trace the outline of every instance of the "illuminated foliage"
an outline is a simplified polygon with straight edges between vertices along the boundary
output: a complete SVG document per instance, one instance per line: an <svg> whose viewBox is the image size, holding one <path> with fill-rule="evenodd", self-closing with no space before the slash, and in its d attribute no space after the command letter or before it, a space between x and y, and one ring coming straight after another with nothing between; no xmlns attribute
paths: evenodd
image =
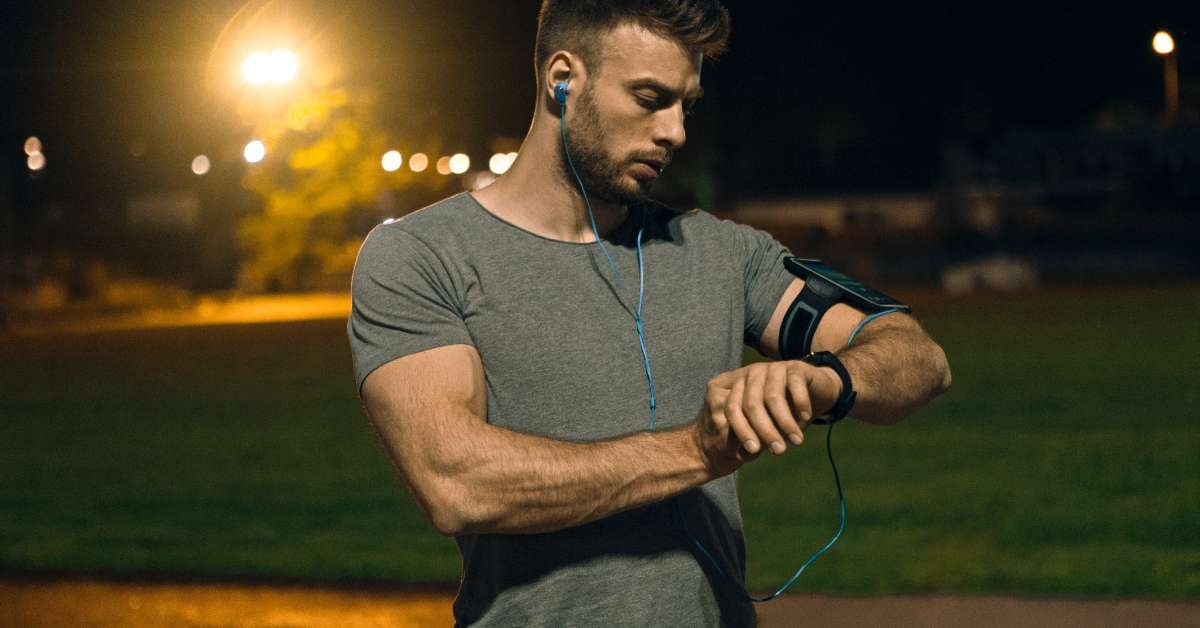
<svg viewBox="0 0 1200 628"><path fill-rule="evenodd" d="M266 144L266 159L250 167L243 184L261 199L261 211L244 219L237 234L247 254L239 273L239 288L250 291L277 291L328 287L349 275L364 227L389 214L385 198L396 189L418 186L446 186L445 178L418 175L405 168L386 173L380 166L380 156L394 147L374 115L375 98L368 89L350 89L337 83L335 70L325 67L309 85L296 89L280 102L244 101L238 112L252 124L254 136ZM420 145L436 149L438 142L425 138Z"/></svg>

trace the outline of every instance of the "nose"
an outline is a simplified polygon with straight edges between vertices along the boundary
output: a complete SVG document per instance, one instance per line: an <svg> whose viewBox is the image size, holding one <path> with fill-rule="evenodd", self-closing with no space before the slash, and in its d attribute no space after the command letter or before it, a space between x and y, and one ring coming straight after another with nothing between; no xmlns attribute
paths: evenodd
<svg viewBox="0 0 1200 628"><path fill-rule="evenodd" d="M685 115L682 103L677 103L673 106L661 109L655 117L654 139L655 143L673 152L682 147L686 141L685 120Z"/></svg>

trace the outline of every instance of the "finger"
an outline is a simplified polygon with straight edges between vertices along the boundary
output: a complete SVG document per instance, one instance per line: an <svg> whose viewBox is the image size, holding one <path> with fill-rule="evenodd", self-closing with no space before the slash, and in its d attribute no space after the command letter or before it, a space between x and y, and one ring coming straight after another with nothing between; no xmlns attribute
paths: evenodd
<svg viewBox="0 0 1200 628"><path fill-rule="evenodd" d="M724 409L724 414L729 422L730 428L741 444L749 454L756 454L760 448L755 432L749 424L742 410L742 399L746 382L742 379L738 379L733 384Z"/></svg>
<svg viewBox="0 0 1200 628"><path fill-rule="evenodd" d="M788 383L788 390L791 397L791 405L802 432L807 428L811 421L812 415L811 401L807 389L807 379L804 374L802 368L789 368L787 377Z"/></svg>
<svg viewBox="0 0 1200 628"><path fill-rule="evenodd" d="M759 437L770 449L776 455L782 454L786 450L786 446L767 409L764 402L765 388L769 367L763 366L749 369L748 375L742 402L742 408L750 423Z"/></svg>
<svg viewBox="0 0 1200 628"><path fill-rule="evenodd" d="M773 367L769 370L764 390L764 401L777 428L786 435L793 444L799 445L802 441L801 427L797 423L788 402L787 380L788 368Z"/></svg>
<svg viewBox="0 0 1200 628"><path fill-rule="evenodd" d="M710 384L709 389L709 393L706 398L706 409L710 419L705 427L711 432L722 436L728 428L728 420L725 414L725 406L730 393L729 389L716 387Z"/></svg>
<svg viewBox="0 0 1200 628"><path fill-rule="evenodd" d="M726 389L730 389L735 381L742 378L742 369L734 369L736 370L727 371L720 373L713 377L709 381L710 387L714 386L718 386Z"/></svg>

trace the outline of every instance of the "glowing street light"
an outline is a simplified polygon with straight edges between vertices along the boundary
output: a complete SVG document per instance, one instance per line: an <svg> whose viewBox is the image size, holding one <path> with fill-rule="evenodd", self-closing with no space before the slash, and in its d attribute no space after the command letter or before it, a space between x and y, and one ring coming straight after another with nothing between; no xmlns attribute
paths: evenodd
<svg viewBox="0 0 1200 628"><path fill-rule="evenodd" d="M1165 31L1159 30L1152 39L1152 46L1156 53L1164 58L1164 81L1165 119L1167 126L1172 126L1177 122L1179 109L1179 73L1175 43L1173 37Z"/></svg>
<svg viewBox="0 0 1200 628"><path fill-rule="evenodd" d="M419 173L424 171L428 167L429 159L427 155L423 153L414 153L409 160L409 168L415 173Z"/></svg>
<svg viewBox="0 0 1200 628"><path fill-rule="evenodd" d="M1171 35L1165 31L1159 31L1153 36L1152 45L1155 51L1161 55L1166 55L1170 54L1174 51L1175 45L1174 41Z"/></svg>
<svg viewBox="0 0 1200 628"><path fill-rule="evenodd" d="M462 174L468 171L470 167L470 157L462 153L457 153L450 158L449 163L449 168L452 173L457 174Z"/></svg>
<svg viewBox="0 0 1200 628"><path fill-rule="evenodd" d="M29 136L24 143L24 151L27 156L29 156L35 153L41 152L42 148L42 144L39 138L35 136Z"/></svg>
<svg viewBox="0 0 1200 628"><path fill-rule="evenodd" d="M246 144L243 153L244 158L247 162L252 164L260 162L265 156L265 146L261 140L254 140Z"/></svg>
<svg viewBox="0 0 1200 628"><path fill-rule="evenodd" d="M248 56L243 63L242 68L243 77L249 84L257 86L267 84L282 85L291 81L298 75L299 63L297 56L287 49L280 48L269 52L255 52Z"/></svg>
<svg viewBox="0 0 1200 628"><path fill-rule="evenodd" d="M451 172L451 168L450 163L451 157L447 156L441 156L436 163L436 171L441 175L449 175Z"/></svg>
<svg viewBox="0 0 1200 628"><path fill-rule="evenodd" d="M401 167L403 161L401 153L395 150L391 150L382 155L381 164L383 169L388 172L393 172L397 170Z"/></svg>
<svg viewBox="0 0 1200 628"><path fill-rule="evenodd" d="M34 151L27 156L27 166L30 171L36 172L42 170L45 166L46 162L45 157L40 151Z"/></svg>

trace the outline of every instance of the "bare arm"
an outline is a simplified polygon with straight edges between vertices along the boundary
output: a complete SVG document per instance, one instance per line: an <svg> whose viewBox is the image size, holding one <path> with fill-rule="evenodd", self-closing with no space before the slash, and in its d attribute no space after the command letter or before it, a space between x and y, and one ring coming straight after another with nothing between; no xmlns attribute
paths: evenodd
<svg viewBox="0 0 1200 628"><path fill-rule="evenodd" d="M870 321L857 335L852 346L835 351L850 374L858 396L852 412L854 417L873 423L895 424L948 389L951 383L951 375L944 350L927 336L911 316L901 313L895 313Z"/></svg>
<svg viewBox="0 0 1200 628"><path fill-rule="evenodd" d="M362 397L367 411L392 460L428 518L439 532L446 535L485 533L530 533L551 531L586 523L621 511L662 500L734 470L740 463L736 441L730 441L725 427L705 424L703 412L697 423L672 431L644 432L617 439L593 443L572 443L524 434L486 424L486 397L482 366L475 348L465 345L450 345L399 358L375 370L364 381Z"/></svg>

